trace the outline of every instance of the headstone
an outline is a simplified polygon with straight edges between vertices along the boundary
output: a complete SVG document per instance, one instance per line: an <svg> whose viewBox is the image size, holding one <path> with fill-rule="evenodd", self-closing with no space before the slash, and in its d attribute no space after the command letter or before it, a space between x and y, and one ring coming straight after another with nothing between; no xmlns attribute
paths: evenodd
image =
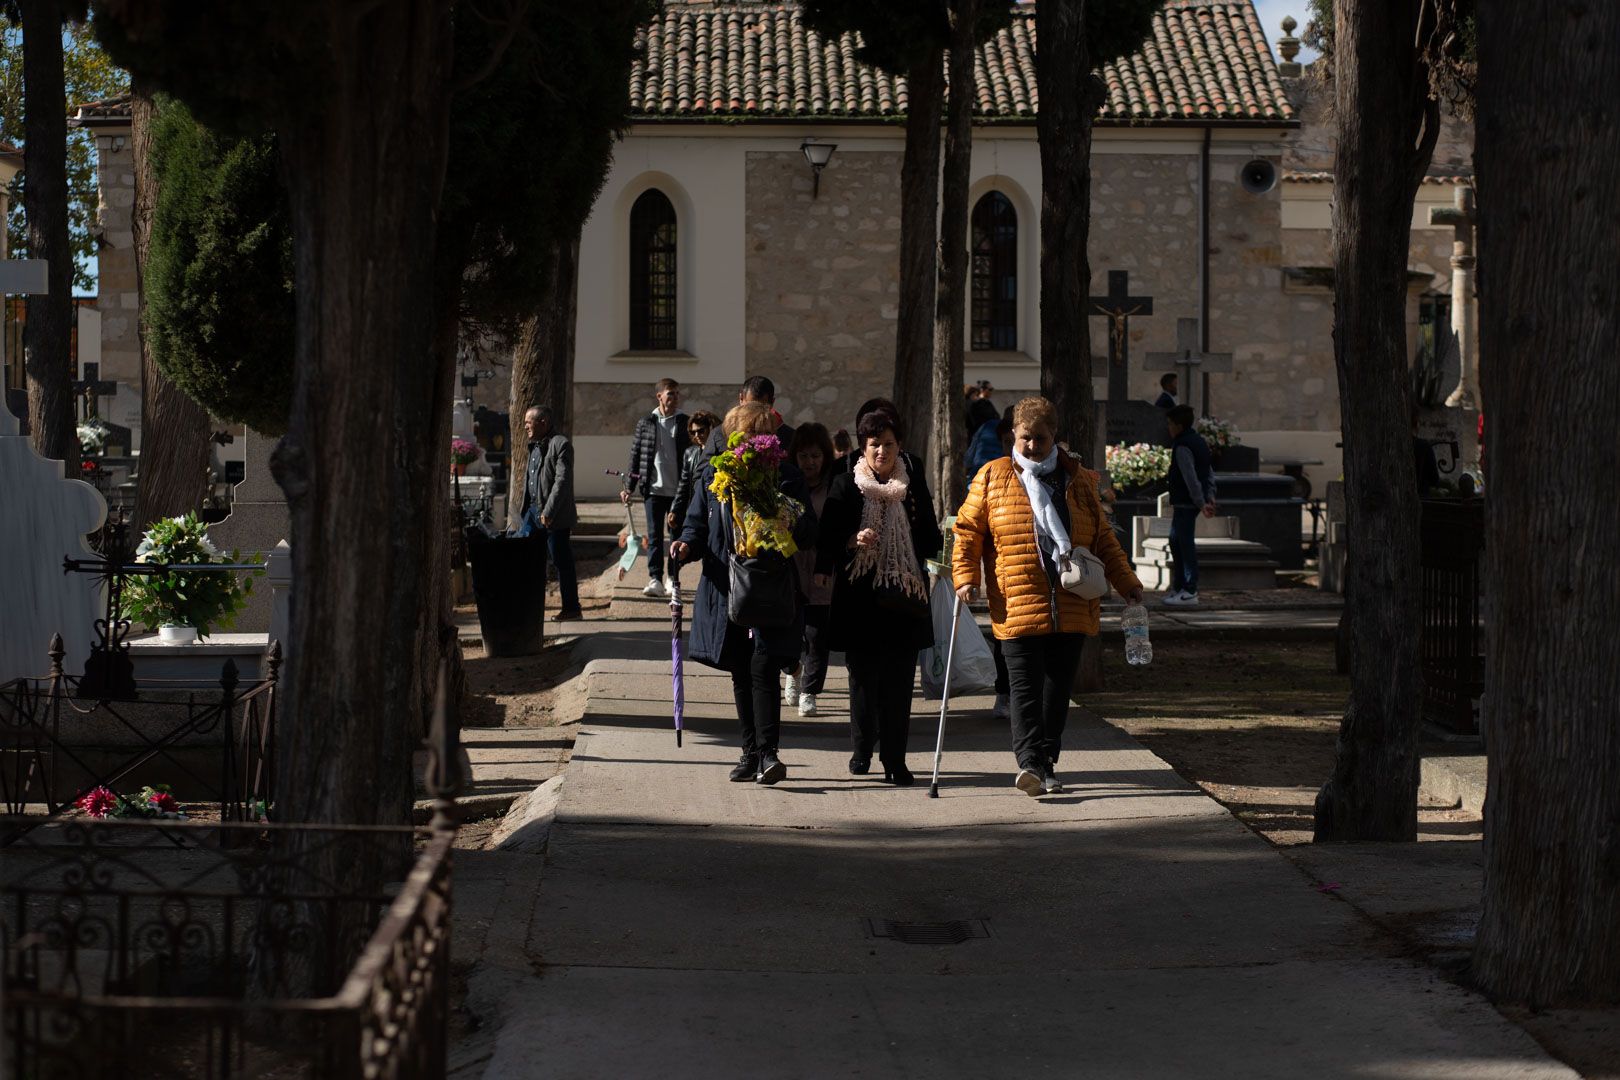
<svg viewBox="0 0 1620 1080"><path fill-rule="evenodd" d="M0 416L0 535L0 681L47 673L47 648L53 634L61 633L66 650L65 666L68 671L82 670L95 634L94 621L104 616L103 588L98 578L63 572L63 558L91 558L86 536L100 528L106 517L106 501L93 487L76 479L65 479L63 461L41 458L24 437L13 433L17 424L9 415Z"/></svg>
<svg viewBox="0 0 1620 1080"><path fill-rule="evenodd" d="M247 429L244 444L244 481L235 486L231 514L208 530L211 538L223 551L240 550L244 559L257 555L264 558L291 535L290 517L282 490L270 474L269 459L277 443L275 438ZM271 621L271 592L264 577L255 581L246 606L229 629L236 632L269 632Z"/></svg>
<svg viewBox="0 0 1620 1080"><path fill-rule="evenodd" d="M1179 370L1187 402L1203 401L1207 413L1208 391L1207 374L1211 372L1232 372L1232 353L1208 353L1202 348L1199 321L1195 318L1180 318L1177 322L1177 343L1175 352L1149 353L1144 366L1147 370L1156 371ZM1195 389L1200 385L1196 380L1203 376L1203 394L1195 394Z"/></svg>

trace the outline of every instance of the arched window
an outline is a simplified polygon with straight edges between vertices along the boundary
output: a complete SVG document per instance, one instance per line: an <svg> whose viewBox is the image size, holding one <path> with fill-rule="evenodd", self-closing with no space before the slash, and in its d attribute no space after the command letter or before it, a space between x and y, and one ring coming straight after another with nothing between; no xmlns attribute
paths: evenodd
<svg viewBox="0 0 1620 1080"><path fill-rule="evenodd" d="M990 191L977 202L971 214L972 281L971 286L971 341L973 350L1017 350L1017 216L1011 201L999 191Z"/></svg>
<svg viewBox="0 0 1620 1080"><path fill-rule="evenodd" d="M677 223L674 208L668 197L658 189L649 189L637 198L630 212L630 348L641 350L672 350L676 348L677 248Z"/></svg>

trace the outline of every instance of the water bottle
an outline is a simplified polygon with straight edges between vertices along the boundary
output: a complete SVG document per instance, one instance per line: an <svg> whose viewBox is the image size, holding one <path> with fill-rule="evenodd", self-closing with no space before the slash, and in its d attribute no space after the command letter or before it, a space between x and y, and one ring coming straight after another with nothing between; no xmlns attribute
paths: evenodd
<svg viewBox="0 0 1620 1080"><path fill-rule="evenodd" d="M1127 662L1132 665L1148 665L1152 659L1152 648L1149 636L1148 619L1145 607L1141 604L1134 604L1126 607L1122 617L1122 626L1125 637Z"/></svg>

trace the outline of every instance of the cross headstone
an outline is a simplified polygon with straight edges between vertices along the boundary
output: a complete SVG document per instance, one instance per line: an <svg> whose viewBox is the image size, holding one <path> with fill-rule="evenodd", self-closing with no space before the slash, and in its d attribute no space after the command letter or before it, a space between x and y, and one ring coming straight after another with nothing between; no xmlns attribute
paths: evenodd
<svg viewBox="0 0 1620 1080"><path fill-rule="evenodd" d="M1454 207L1434 207L1429 210L1430 225L1451 225L1454 229L1453 253L1450 260L1452 271L1451 321L1459 352L1459 382L1445 401L1447 406L1478 410L1480 399L1476 371L1477 317L1475 307L1474 282L1476 263L1473 240L1473 230L1477 219L1472 187L1460 186L1454 192Z"/></svg>
<svg viewBox="0 0 1620 1080"><path fill-rule="evenodd" d="M72 388L76 396L82 399L84 406L82 419L99 416L98 405L98 398L115 396L118 391L118 383L99 379L99 365L88 362L82 365L81 378L72 383Z"/></svg>
<svg viewBox="0 0 1620 1080"><path fill-rule="evenodd" d="M1152 316L1152 297L1129 296L1128 270L1111 270L1108 274L1109 289L1107 295L1090 297L1091 315L1106 317L1109 321L1108 370L1108 401L1112 406L1128 401L1128 345L1129 319L1133 316Z"/></svg>
<svg viewBox="0 0 1620 1080"><path fill-rule="evenodd" d="M1177 343L1175 352L1157 352L1148 354L1144 367L1153 371L1179 370L1186 401L1198 400L1195 396L1195 373L1232 372L1232 353L1206 353L1201 347L1199 321L1195 318L1179 318L1177 322ZM1202 397L1207 412L1207 381L1206 392Z"/></svg>

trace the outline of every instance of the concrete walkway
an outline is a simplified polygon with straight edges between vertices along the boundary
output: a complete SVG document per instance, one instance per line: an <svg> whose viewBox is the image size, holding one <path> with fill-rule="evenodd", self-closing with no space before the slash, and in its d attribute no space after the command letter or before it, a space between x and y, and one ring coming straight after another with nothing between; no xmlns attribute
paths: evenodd
<svg viewBox="0 0 1620 1080"><path fill-rule="evenodd" d="M1576 1077L1483 1001L1405 959L1341 898L1319 891L1296 867L1125 734L1076 708L1060 768L1070 792L1033 801L1015 790L1005 724L990 720L988 697L965 698L952 708L941 799L925 796L937 709L918 699L910 760L920 784L907 790L848 775L847 698L840 668L822 698L823 720L786 719L782 746L790 777L774 789L727 782L737 727L726 677L689 665L686 745L677 749L668 718L669 666L655 659L616 659L604 634L592 636L589 699L543 860L508 864L484 952L511 974L501 992L505 1015L482 1075L489 1078L941 1077L1524 1078ZM957 944L909 944L872 934L884 922L965 922L978 936Z"/></svg>

